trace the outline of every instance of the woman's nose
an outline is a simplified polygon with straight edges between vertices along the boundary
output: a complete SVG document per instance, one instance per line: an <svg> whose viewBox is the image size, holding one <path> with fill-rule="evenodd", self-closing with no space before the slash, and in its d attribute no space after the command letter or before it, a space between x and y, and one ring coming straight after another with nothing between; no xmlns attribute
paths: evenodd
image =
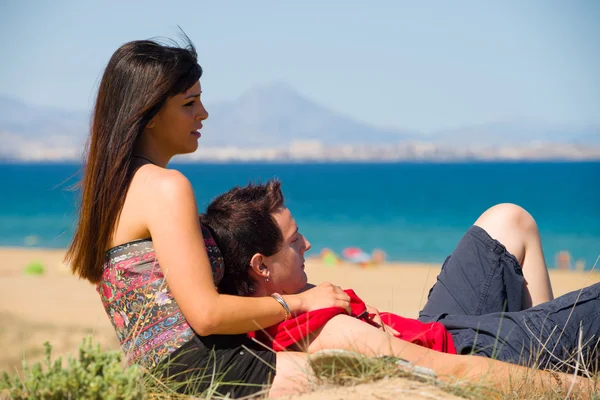
<svg viewBox="0 0 600 400"><path fill-rule="evenodd" d="M209 116L209 115L206 109L202 103L200 103L200 109L196 115L196 119L199 120L206 120Z"/></svg>

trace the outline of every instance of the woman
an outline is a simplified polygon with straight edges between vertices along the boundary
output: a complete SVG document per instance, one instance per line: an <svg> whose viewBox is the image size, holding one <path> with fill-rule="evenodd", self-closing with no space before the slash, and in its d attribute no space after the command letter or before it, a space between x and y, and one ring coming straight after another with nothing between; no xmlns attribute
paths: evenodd
<svg viewBox="0 0 600 400"><path fill-rule="evenodd" d="M291 315L327 307L341 307L349 311L349 296L336 286L325 283L303 293L250 298L221 294L215 289L223 275L223 259L208 232L200 227L192 185L181 173L165 168L173 156L197 150L202 122L209 117L201 102L200 67L192 44L184 48L162 45L153 41L135 41L124 44L112 56L103 74L95 106L83 179L79 221L66 258L75 274L95 284L129 361L134 362L176 381L187 381L180 391L201 393L214 379L225 383L217 391L236 397L257 393L266 386L271 396L293 393L306 389L310 377L306 355L298 352L274 353L257 346L247 338L247 333L279 323ZM392 343L387 334L347 316L341 315L329 320L315 340L336 336L343 332L362 337L367 336L375 348L364 349L364 354L399 353L426 366L443 359L430 356L426 349L397 341ZM437 372L462 377L466 359ZM475 362L478 374L486 373L487 366Z"/></svg>
<svg viewBox="0 0 600 400"><path fill-rule="evenodd" d="M422 323L442 323L451 334L451 339L459 354L473 354L517 364L570 372L578 360L585 370L598 373L600 321L600 283L554 299L535 221L524 209L506 204L493 207L482 215L461 241L452 255L448 258L420 316ZM274 292L297 293L306 287L307 279L304 269L304 254L311 245L298 231L298 225L285 205L279 182L271 180L266 184L235 188L215 199L202 217L202 223L208 227L221 251L227 267L219 289L223 292L252 296L264 296ZM324 317L335 315L332 311L318 310L310 313L313 317L299 319L295 325L292 320L266 330L267 335L257 335L275 349L290 348L294 341L310 353L326 348L345 348L335 337L312 339L308 333L317 331ZM503 237L507 247L489 236Z"/></svg>
<svg viewBox="0 0 600 400"><path fill-rule="evenodd" d="M129 361L163 372L174 379L183 379L180 373L187 366L199 367L217 358L217 376L225 382L241 381L255 386L224 385L220 390L236 397L256 392L269 385L273 395L298 390L306 384L305 368L306 356L298 353L276 354L253 345L246 337L247 332L283 321L288 312L298 313L329 306L349 308L349 298L342 290L330 284L317 287L305 293L274 298L269 296L251 299L219 294L215 288L223 272L222 258L210 237L204 237L199 224L197 208L191 184L181 173L165 168L173 156L197 150L202 124L209 116L201 101L200 77L202 73L193 44L183 48L159 44L153 41L133 41L123 45L112 56L103 74L94 110L84 174L81 184L82 194L78 224L66 258L75 274L95 284ZM196 384L195 390L202 391L209 383ZM243 350L248 346L260 359Z"/></svg>

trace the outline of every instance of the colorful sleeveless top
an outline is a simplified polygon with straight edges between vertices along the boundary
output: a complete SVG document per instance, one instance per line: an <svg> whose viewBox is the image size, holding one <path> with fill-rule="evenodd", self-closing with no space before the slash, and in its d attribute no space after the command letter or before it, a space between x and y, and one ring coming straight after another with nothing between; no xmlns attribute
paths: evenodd
<svg viewBox="0 0 600 400"><path fill-rule="evenodd" d="M167 285L161 269L158 263L151 239L140 239L107 250L102 279L96 287L106 311L113 325L128 363L135 363L150 368L155 367L167 356L190 340L195 334L186 320ZM223 258L209 230L202 226L202 231L213 274L215 286L221 281L224 273Z"/></svg>

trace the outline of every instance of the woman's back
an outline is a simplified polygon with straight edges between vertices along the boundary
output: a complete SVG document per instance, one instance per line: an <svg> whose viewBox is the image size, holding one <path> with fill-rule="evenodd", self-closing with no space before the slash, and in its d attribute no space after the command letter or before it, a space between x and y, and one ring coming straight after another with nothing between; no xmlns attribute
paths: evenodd
<svg viewBox="0 0 600 400"><path fill-rule="evenodd" d="M155 367L162 360L190 340L194 334L167 285L164 275L159 265L153 245L152 240L148 238L134 240L117 246L107 251L102 277L97 289L109 318L113 324L123 351L129 363L141 364L149 368ZM209 257L216 287L223 277L223 261L216 244L207 230L202 227L206 247Z"/></svg>
<svg viewBox="0 0 600 400"><path fill-rule="evenodd" d="M116 222L113 231L107 244L107 250L140 239L151 237L147 222L148 221L147 214L153 200L153 191L159 183L159 179L167 179L172 172L159 167L141 158L133 156L130 167L132 173L131 181L125 193L122 209Z"/></svg>
<svg viewBox="0 0 600 400"><path fill-rule="evenodd" d="M104 308L112 323L128 363L134 363L150 368L156 367L161 361L192 339L195 333L183 314L168 285L163 271L159 263L148 225L148 214L153 210L153 190L160 186L160 182L171 179L178 172L158 167L141 158L133 157L131 167L134 171L131 182L126 192L123 207L115 226L111 241L112 247L106 251L106 258L101 279L96 288L101 297ZM209 231L202 226L204 242L210 261L215 287L221 281L224 269L222 256Z"/></svg>

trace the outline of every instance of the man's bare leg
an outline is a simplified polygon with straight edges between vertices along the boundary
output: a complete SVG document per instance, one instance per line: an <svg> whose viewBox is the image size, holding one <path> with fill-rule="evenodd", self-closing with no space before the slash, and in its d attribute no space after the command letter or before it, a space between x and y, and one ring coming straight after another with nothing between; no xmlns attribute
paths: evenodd
<svg viewBox="0 0 600 400"><path fill-rule="evenodd" d="M528 308L553 299L553 294L547 268L542 249L541 241L537 224L532 216L523 208L513 204L506 203L494 206L485 211L474 224L485 230L492 238L497 240L505 246L508 251L516 257L522 267L525 282L524 283L523 309Z"/></svg>
<svg viewBox="0 0 600 400"><path fill-rule="evenodd" d="M310 386L310 382L313 376L312 370L308 364L308 355L300 352L278 352L276 355L276 373L269 391L268 398L275 398L285 396L287 397L299 394L307 390Z"/></svg>

